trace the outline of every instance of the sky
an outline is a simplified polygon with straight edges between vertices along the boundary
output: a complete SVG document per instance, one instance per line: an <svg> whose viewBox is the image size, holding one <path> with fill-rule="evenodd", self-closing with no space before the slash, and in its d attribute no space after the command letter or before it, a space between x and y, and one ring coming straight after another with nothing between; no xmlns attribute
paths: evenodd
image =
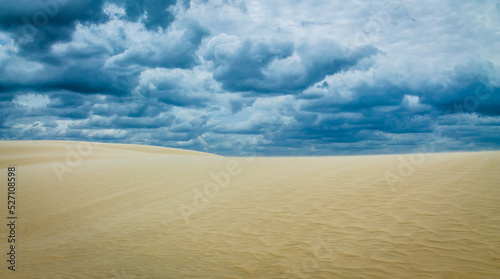
<svg viewBox="0 0 500 279"><path fill-rule="evenodd" d="M70 140L143 144L195 150L230 156L292 156L347 155L492 150L500 150L500 1L358 0L353 1L311 0L38 0L0 1L0 140Z"/></svg>

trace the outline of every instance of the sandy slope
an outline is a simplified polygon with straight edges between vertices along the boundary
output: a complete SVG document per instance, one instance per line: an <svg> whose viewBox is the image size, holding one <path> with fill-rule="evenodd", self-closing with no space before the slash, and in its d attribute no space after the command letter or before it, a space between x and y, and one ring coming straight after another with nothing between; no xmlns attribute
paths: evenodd
<svg viewBox="0 0 500 279"><path fill-rule="evenodd" d="M370 278L500 278L500 152L379 156L288 158L229 158L188 151L139 146L100 144L96 145L74 142L0 142L1 219L6 223L7 167L14 164L17 168L18 184L17 197L18 233L16 273L7 271L7 227L0 225L1 261L0 278Z"/></svg>

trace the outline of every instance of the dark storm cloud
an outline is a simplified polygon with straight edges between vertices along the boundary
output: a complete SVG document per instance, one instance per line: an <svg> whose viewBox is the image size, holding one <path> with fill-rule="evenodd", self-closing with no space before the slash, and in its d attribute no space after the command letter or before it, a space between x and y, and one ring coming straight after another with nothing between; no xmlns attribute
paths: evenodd
<svg viewBox="0 0 500 279"><path fill-rule="evenodd" d="M381 106L399 106L409 89L394 84L389 81L382 80L377 82L374 84L369 84L366 82L362 82L351 89L353 95L348 98L337 95L334 88L333 90L333 94L325 97L318 94L313 99L308 95L302 96L298 96L298 98L310 99L312 100L305 105L304 109L308 111L329 113L330 112L349 111L353 112Z"/></svg>
<svg viewBox="0 0 500 279"><path fill-rule="evenodd" d="M8 69L0 69L0 74L4 73L0 79L0 92L5 92L13 90L21 90L50 91L65 90L80 93L96 93L120 95L125 95L129 93L131 88L136 84L138 73L129 73L123 72L123 74L107 71L103 67L105 61L96 59L70 59L63 57L58 57L62 62L57 65L44 63L36 65L40 68L36 70L31 70L29 74L23 76L11 74Z"/></svg>
<svg viewBox="0 0 500 279"><path fill-rule="evenodd" d="M175 18L173 14L168 10L169 7L176 4L176 0L126 0L122 1L115 1L118 3L123 2L125 3L126 19L130 21L137 21L141 18L144 25L147 29L153 30L157 30L161 28L165 29L172 23ZM189 4L189 2L184 1L184 5L187 7ZM143 16L148 15L145 17Z"/></svg>
<svg viewBox="0 0 500 279"><path fill-rule="evenodd" d="M498 115L500 111L500 89L491 79L497 74L490 63L471 62L466 64L457 66L453 70L445 74L443 78L446 82L441 80L436 83L426 83L420 84L416 87L405 84L397 84L389 80L381 79L371 83L361 82L350 89L352 93L348 98L336 94L335 89L327 97L317 93L313 99L308 95L299 95L298 98L311 99L303 108L308 111L327 113L331 112L348 111L352 112L369 110L382 107L391 108L401 115L405 116L423 113L429 113L431 108L435 115L455 113L480 113L486 115ZM414 96L418 102L417 107L405 107L404 103L407 96Z"/></svg>
<svg viewBox="0 0 500 279"><path fill-rule="evenodd" d="M435 85L422 90L423 102L431 105L440 111L450 113L475 112L487 115L500 115L500 87L494 84L493 78L498 77L498 73L491 62L480 62L476 61L461 65L456 66L452 72L448 73L449 83Z"/></svg>
<svg viewBox="0 0 500 279"><path fill-rule="evenodd" d="M85 66L75 66L57 70L57 75L52 76L43 83L39 84L39 88L43 90L66 90L81 93L98 93L105 94L124 95L128 94L135 83L137 78L132 75L117 75L89 65Z"/></svg>
<svg viewBox="0 0 500 279"><path fill-rule="evenodd" d="M35 52L45 52L54 42L69 41L77 23L95 23L104 22L107 18L102 9L104 1L100 0L81 0L77 1L61 0L42 0L38 1L24 0L18 1L4 1L0 2L0 28L12 34L12 35L24 52L25 55L29 55Z"/></svg>
<svg viewBox="0 0 500 279"><path fill-rule="evenodd" d="M45 11L46 6L54 10L54 15L42 28L57 28L71 30L72 34L77 23L91 22L96 23L103 23L107 16L101 16L104 3L98 1L62 2L48 2L42 1L36 5L31 2L22 8L11 4L3 4L5 9L0 15L0 28L11 33L21 50L20 52L6 48L8 55L5 60L0 59L0 92L19 90L49 91L66 90L79 93L94 94L109 94L122 96L129 94L137 84L137 79L143 67L179 67L184 68L191 67L197 63L195 52L202 40L208 33L207 29L201 26L194 21L188 20L178 24L179 30L159 33L154 36L154 40L136 47L126 47L127 34L123 34L115 41L109 43L113 48L107 47L98 41L86 40L84 48L70 43L61 50L48 49L55 43L68 41L71 36L44 40L36 37L28 42L33 45L29 50L21 37L27 35L16 31L25 27L13 19L20 17L24 18L30 14L38 14ZM100 10L95 13L79 12L84 9L81 5ZM143 3L147 8L142 12L146 13L154 3ZM40 27L36 34L45 34L45 30ZM162 1L163 5L173 5L171 1ZM31 68L30 74L21 73L27 68ZM95 40L108 38L95 38ZM22 72L17 75L16 71ZM11 70L14 66L15 71Z"/></svg>
<svg viewBox="0 0 500 279"><path fill-rule="evenodd" d="M298 46L286 41L256 42L247 39L242 42L235 42L227 43L227 36L213 39L206 54L206 59L213 61L215 69L214 74L215 79L221 82L225 89L232 91L249 91L259 93L294 93L299 92L322 80L327 76L335 74L353 67L360 61L377 53L376 48L369 46L361 47L351 50L343 49L333 41L325 40L320 40L314 43L305 43Z"/></svg>
<svg viewBox="0 0 500 279"><path fill-rule="evenodd" d="M214 44L209 46L209 49L206 55L206 59L213 61L215 66L214 77L223 84L226 89L234 91L256 91L265 90L257 84L262 82L265 78L262 70L272 62L278 59L283 59L290 56L293 52L293 44L289 42L276 42L272 43L260 42L255 43L248 39L240 43L229 45L219 45L216 39Z"/></svg>
<svg viewBox="0 0 500 279"><path fill-rule="evenodd" d="M247 98L241 97L239 98L230 100L229 102L231 110L232 113L236 113L239 112L246 107L248 107L252 105L255 100L255 98Z"/></svg>
<svg viewBox="0 0 500 279"><path fill-rule="evenodd" d="M113 3L125 8L126 14L125 19L129 21L142 22L147 29L156 31L160 28L166 29L172 23L175 18L169 8L177 3L177 0L82 0L75 1L65 0L40 0L36 1L26 0L18 1L1 1L0 6L0 28L11 33L26 55L36 52L43 52L48 51L49 47L55 43L69 41L74 31L76 24L89 24L102 23L110 19L104 12L103 8L106 3ZM185 9L189 7L189 0L180 0Z"/></svg>
<svg viewBox="0 0 500 279"><path fill-rule="evenodd" d="M210 102L210 98L207 96L199 96L194 92L186 92L182 87L175 84L164 82L166 83L160 83L156 89L152 90L147 90L147 93L145 93L148 97L155 98L160 101L169 104L176 106L183 107L204 107Z"/></svg>

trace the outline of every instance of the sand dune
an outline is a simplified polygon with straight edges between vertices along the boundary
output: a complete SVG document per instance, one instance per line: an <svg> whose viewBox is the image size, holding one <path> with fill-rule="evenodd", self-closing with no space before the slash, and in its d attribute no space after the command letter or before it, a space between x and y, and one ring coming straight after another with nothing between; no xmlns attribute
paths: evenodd
<svg viewBox="0 0 500 279"><path fill-rule="evenodd" d="M0 278L338 278L500 278L500 152L337 157L265 158L231 158L190 151L143 146L39 141L20 142L0 141L0 180L2 184L0 217L7 223L7 167L16 166L17 184L16 272L7 270L7 225L0 228L2 263Z"/></svg>

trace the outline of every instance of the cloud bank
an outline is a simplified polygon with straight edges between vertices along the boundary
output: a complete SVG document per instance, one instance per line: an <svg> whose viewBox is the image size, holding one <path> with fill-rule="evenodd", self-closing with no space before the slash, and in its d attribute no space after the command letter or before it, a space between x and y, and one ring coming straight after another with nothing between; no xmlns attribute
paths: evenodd
<svg viewBox="0 0 500 279"><path fill-rule="evenodd" d="M183 148L226 155L318 155L402 153L418 151L421 147L432 143L436 151L500 149L500 28L500 12L495 1L476 1L469 3L436 3L432 1L346 1L174 0L147 0L135 1L113 0L23 0L0 3L0 138L16 140L30 139L85 140L145 144Z"/></svg>

